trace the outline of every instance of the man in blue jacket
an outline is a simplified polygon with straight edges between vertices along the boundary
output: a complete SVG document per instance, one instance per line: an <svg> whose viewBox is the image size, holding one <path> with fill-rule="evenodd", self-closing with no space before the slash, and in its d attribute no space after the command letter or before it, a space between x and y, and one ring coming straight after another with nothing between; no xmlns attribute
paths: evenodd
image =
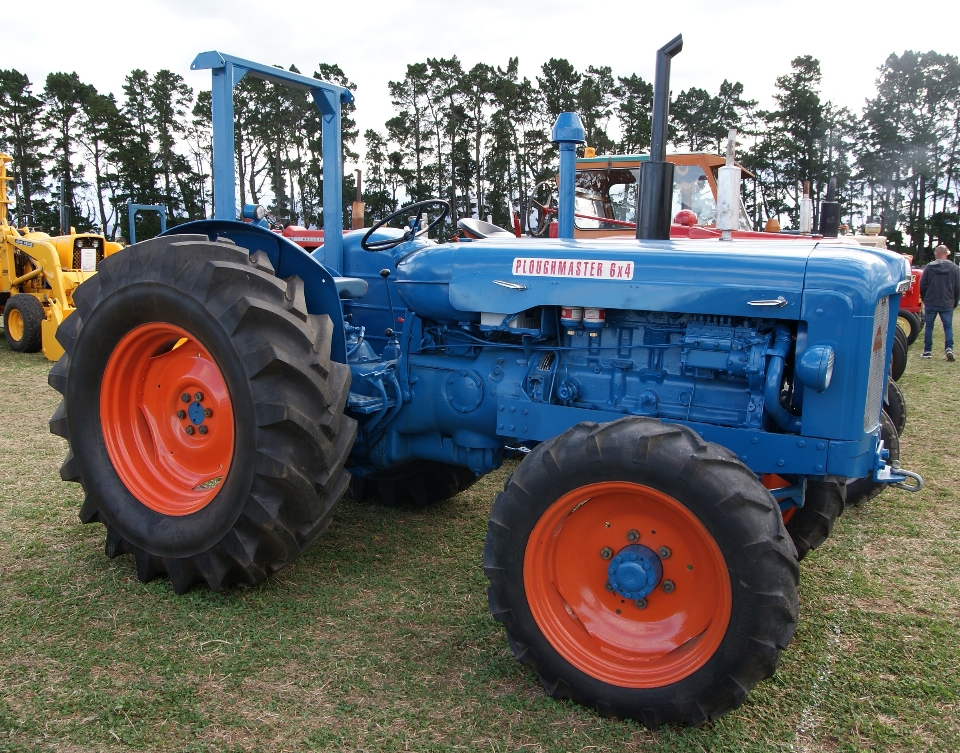
<svg viewBox="0 0 960 753"><path fill-rule="evenodd" d="M954 362L952 321L953 311L960 303L960 267L948 260L949 250L947 246L941 244L934 250L936 259L925 267L920 280L920 295L923 302L925 319L924 347L921 358L931 358L932 342L932 330L938 314L944 329L945 356L948 361Z"/></svg>

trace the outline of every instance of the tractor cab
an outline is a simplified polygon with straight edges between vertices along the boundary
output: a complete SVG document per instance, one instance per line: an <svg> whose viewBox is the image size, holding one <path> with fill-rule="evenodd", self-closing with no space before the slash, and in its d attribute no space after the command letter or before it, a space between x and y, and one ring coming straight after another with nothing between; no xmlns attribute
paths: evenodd
<svg viewBox="0 0 960 753"><path fill-rule="evenodd" d="M631 235L636 223L637 189L641 163L649 160L648 155L593 156L592 148L586 148L587 156L577 160L575 203L575 237L590 238ZM669 154L666 160L674 165L674 173L671 214L676 224L687 226L714 227L716 223L718 170L724 163L724 157L707 153ZM753 228L741 201L739 223L740 231L749 231ZM752 174L740 165L741 176L752 179Z"/></svg>

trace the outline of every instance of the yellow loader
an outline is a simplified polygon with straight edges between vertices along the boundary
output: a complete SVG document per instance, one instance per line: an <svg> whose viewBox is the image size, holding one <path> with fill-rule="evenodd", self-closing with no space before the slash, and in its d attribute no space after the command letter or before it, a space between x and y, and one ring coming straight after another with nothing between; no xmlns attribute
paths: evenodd
<svg viewBox="0 0 960 753"><path fill-rule="evenodd" d="M55 337L58 325L74 311L73 293L77 286L96 273L97 266L104 258L121 249L123 245L108 241L101 235L88 233L76 234L72 227L69 235L53 237L26 227L16 228L9 223L7 183L14 179L7 176L6 165L14 160L8 154L0 153L0 282L0 303L6 340L12 350L20 352L36 352L42 350L47 359L56 362L64 352Z"/></svg>

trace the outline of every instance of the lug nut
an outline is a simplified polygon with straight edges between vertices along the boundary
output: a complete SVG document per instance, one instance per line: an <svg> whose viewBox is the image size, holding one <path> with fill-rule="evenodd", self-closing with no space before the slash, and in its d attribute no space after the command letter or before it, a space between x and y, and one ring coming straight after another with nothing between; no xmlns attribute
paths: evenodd
<svg viewBox="0 0 960 753"><path fill-rule="evenodd" d="M199 391L195 393L194 397L197 402L202 402L202 401L204 397L203 393Z"/></svg>
<svg viewBox="0 0 960 753"><path fill-rule="evenodd" d="M178 410L176 416L177 414L177 418L183 420L186 416L186 412L183 410Z"/></svg>
<svg viewBox="0 0 960 753"><path fill-rule="evenodd" d="M192 426L189 426L185 427L185 433L188 435L193 435L194 433L194 427Z"/></svg>
<svg viewBox="0 0 960 753"><path fill-rule="evenodd" d="M208 418L212 416L212 409L208 408L204 408L203 412L204 418Z"/></svg>
<svg viewBox="0 0 960 753"><path fill-rule="evenodd" d="M627 532L626 537L629 542L634 542L638 541L640 537L638 531L634 529Z"/></svg>
<svg viewBox="0 0 960 753"><path fill-rule="evenodd" d="M608 560L613 556L613 550L609 547L605 547L601 549L600 555L603 559Z"/></svg>
<svg viewBox="0 0 960 753"><path fill-rule="evenodd" d="M658 555L661 559L665 559L671 557L671 552L670 548L665 546L661 546L658 550Z"/></svg>
<svg viewBox="0 0 960 753"><path fill-rule="evenodd" d="M638 609L645 609L647 606L647 600L643 598L635 600L635 604Z"/></svg>
<svg viewBox="0 0 960 753"><path fill-rule="evenodd" d="M613 586L608 580L605 584L605 589L608 591L612 592L613 590Z"/></svg>
<svg viewBox="0 0 960 753"><path fill-rule="evenodd" d="M208 430L208 426L202 425L198 427L198 429L199 433L203 435L207 434Z"/></svg>
<svg viewBox="0 0 960 753"><path fill-rule="evenodd" d="M190 402L190 398L189 394L185 393L184 392L181 396L181 401L185 403L189 403Z"/></svg>
<svg viewBox="0 0 960 753"><path fill-rule="evenodd" d="M672 580L665 580L662 584L662 590L666 593L671 593L675 590L675 585Z"/></svg>

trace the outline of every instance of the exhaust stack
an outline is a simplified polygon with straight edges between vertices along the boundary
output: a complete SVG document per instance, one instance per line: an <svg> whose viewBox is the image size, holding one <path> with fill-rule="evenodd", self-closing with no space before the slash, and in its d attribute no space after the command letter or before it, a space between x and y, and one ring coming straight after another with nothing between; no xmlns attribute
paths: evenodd
<svg viewBox="0 0 960 753"><path fill-rule="evenodd" d="M671 60L682 50L683 42L681 33L661 48L657 53L651 134L652 138L650 160L642 164L637 202L637 221L636 238L643 240L668 240L670 236L671 212L674 165L666 161L666 146L668 138L668 126L670 91L670 72Z"/></svg>
<svg viewBox="0 0 960 753"><path fill-rule="evenodd" d="M832 177L829 181L826 200L821 202L820 215L820 233L825 237L838 237L839 233L840 217L840 203L836 201L836 178Z"/></svg>

